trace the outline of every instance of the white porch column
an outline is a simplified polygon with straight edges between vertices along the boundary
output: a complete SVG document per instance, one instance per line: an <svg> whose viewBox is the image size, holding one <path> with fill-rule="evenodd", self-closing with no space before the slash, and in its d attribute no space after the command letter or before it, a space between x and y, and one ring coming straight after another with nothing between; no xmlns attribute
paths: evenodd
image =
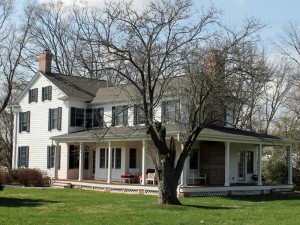
<svg viewBox="0 0 300 225"><path fill-rule="evenodd" d="M262 184L262 164L261 160L262 156L262 144L260 144L258 150L258 161L257 166L258 172L257 170L258 174L257 174L258 176L257 185L261 186Z"/></svg>
<svg viewBox="0 0 300 225"><path fill-rule="evenodd" d="M59 142L56 142L55 150L54 167L54 179L58 179L58 173L59 157L59 149L60 145L59 147Z"/></svg>
<svg viewBox="0 0 300 225"><path fill-rule="evenodd" d="M292 175L292 146L289 146L288 149L288 183L289 185L293 184Z"/></svg>
<svg viewBox="0 0 300 225"><path fill-rule="evenodd" d="M224 186L230 186L230 142L225 142L225 181Z"/></svg>
<svg viewBox="0 0 300 225"><path fill-rule="evenodd" d="M82 181L83 179L83 146L82 142L80 142L79 155L79 172L78 181Z"/></svg>
<svg viewBox="0 0 300 225"><path fill-rule="evenodd" d="M108 143L108 172L107 179L107 183L111 183L112 181L112 145L110 140Z"/></svg>
<svg viewBox="0 0 300 225"><path fill-rule="evenodd" d="M145 163L146 153L146 143L144 139L142 142L142 183L140 184L145 185L145 175L146 171L145 167L146 167Z"/></svg>
<svg viewBox="0 0 300 225"><path fill-rule="evenodd" d="M187 186L187 174L186 176L187 172L187 161L189 158L188 156L185 161L181 175L181 184L183 187ZM181 145L181 149L182 151L184 147L182 143Z"/></svg>
<svg viewBox="0 0 300 225"><path fill-rule="evenodd" d="M12 168L17 168L18 164L17 160L18 158L18 154L17 156L18 152L17 142L18 126L18 122L19 124L18 117L18 112L14 112L14 131L13 144L12 161Z"/></svg>

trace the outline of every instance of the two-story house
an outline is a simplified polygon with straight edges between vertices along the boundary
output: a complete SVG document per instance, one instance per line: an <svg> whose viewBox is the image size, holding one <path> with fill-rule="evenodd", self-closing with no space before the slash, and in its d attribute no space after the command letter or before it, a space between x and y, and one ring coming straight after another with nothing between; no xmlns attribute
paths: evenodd
<svg viewBox="0 0 300 225"><path fill-rule="evenodd" d="M102 80L95 80L74 76L51 73L51 52L45 51L40 55L39 64L39 70L17 99L13 107L15 124L14 131L13 168L21 167L38 168L52 177L58 182L66 182L79 187L104 191L132 193L157 193L157 186L147 184L150 179L146 173L155 167L149 157L155 147L145 133L143 111L136 105L132 104L129 98L134 91L131 85L114 86L109 82ZM285 145L289 147L290 162L291 162L291 143L269 135L260 135L252 132L240 130L229 126L220 126L204 129L199 136L195 144L193 153L186 161L179 187L179 193L190 196L209 195L268 193L275 188L292 188L292 170L291 163L287 165L289 169L288 183L274 186L262 184L262 164L261 159L262 147L268 145ZM166 96L155 112L156 119L163 122L176 121L181 109L181 102L178 98ZM167 135L177 137L176 145L179 152L181 148L180 138L181 132L176 123L170 123ZM135 180L125 176L131 172L140 179Z"/></svg>

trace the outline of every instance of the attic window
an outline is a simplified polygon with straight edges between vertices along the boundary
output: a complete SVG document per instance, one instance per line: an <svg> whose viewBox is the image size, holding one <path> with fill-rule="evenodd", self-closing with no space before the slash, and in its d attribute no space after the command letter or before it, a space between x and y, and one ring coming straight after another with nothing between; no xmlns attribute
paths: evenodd
<svg viewBox="0 0 300 225"><path fill-rule="evenodd" d="M52 98L52 86L45 86L47 87L42 87L42 101L49 100L53 99Z"/></svg>
<svg viewBox="0 0 300 225"><path fill-rule="evenodd" d="M38 102L38 88L33 89L29 90L29 103L34 102Z"/></svg>

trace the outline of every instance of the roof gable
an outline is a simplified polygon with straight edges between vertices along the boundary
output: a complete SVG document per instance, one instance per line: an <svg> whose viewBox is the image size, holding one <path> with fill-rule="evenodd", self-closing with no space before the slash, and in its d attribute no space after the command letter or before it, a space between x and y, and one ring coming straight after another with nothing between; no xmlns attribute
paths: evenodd
<svg viewBox="0 0 300 225"><path fill-rule="evenodd" d="M28 91L32 85L36 82L41 75L40 71L39 73L38 71L26 86L22 92L20 93L15 101L15 102L17 105Z"/></svg>
<svg viewBox="0 0 300 225"><path fill-rule="evenodd" d="M88 101L92 101L96 94L99 88L107 87L112 85L106 81L102 80L97 80L91 79L75 76L70 76L56 73L46 74L42 74L62 91L70 98L82 99L83 100Z"/></svg>

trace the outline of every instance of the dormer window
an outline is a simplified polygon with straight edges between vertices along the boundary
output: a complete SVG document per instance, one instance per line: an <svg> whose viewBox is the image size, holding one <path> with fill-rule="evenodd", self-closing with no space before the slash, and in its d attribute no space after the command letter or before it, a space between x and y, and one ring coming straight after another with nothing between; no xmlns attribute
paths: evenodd
<svg viewBox="0 0 300 225"><path fill-rule="evenodd" d="M70 126L72 127L76 126L79 127L84 125L84 111L86 111L82 108L79 108L71 107L71 113L70 122Z"/></svg>
<svg viewBox="0 0 300 225"><path fill-rule="evenodd" d="M134 125L143 124L145 124L145 115L144 111L141 106L137 105L135 105L134 108Z"/></svg>
<svg viewBox="0 0 300 225"><path fill-rule="evenodd" d="M117 106L112 107L112 126L127 125L128 123L128 106L126 105L122 105L124 106Z"/></svg>
<svg viewBox="0 0 300 225"><path fill-rule="evenodd" d="M178 100L168 100L170 101L166 101L162 102L162 109L161 122L164 123L175 123L180 121L180 101Z"/></svg>
<svg viewBox="0 0 300 225"><path fill-rule="evenodd" d="M45 86L47 87L42 87L42 101L49 100L53 99L52 98L52 86Z"/></svg>
<svg viewBox="0 0 300 225"><path fill-rule="evenodd" d="M34 102L38 102L38 88L33 89L29 90L29 103Z"/></svg>

